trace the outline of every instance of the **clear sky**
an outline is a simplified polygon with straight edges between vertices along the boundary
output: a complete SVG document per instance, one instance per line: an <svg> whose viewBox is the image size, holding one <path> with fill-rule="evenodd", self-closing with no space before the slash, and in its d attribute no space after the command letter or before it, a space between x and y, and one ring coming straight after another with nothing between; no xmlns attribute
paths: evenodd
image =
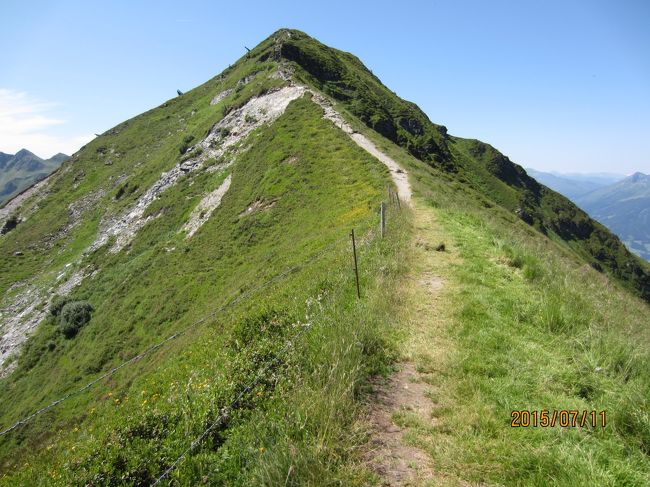
<svg viewBox="0 0 650 487"><path fill-rule="evenodd" d="M387 86L403 98L416 102L434 122L445 124L451 134L488 141L522 166L564 172L650 172L650 2L645 0L449 1L262 1L183 1L1 0L2 33L0 47L0 151L12 153L25 147L45 158L59 151L72 153L91 137L176 95L176 88L186 91L212 77L280 27L297 28L334 47L355 53Z"/></svg>

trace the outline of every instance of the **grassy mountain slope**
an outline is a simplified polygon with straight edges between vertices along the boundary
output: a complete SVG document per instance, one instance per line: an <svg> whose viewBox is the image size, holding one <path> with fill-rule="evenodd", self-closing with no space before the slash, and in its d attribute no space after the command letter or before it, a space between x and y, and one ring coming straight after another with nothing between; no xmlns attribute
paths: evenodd
<svg viewBox="0 0 650 487"><path fill-rule="evenodd" d="M456 175L456 179L477 189L489 200L519 214L521 218L541 231L564 241L597 269L606 271L627 284L646 300L650 300L650 273L647 264L629 252L618 238L567 199L543 186L527 175L525 171L491 146L479 141L449 136L445 127L431 123L426 115L415 105L400 99L391 92L353 55L330 48L299 32L292 31L291 35L282 43L281 54L291 61L297 78L312 83L337 100L368 127L401 146L418 159Z"/></svg>
<svg viewBox="0 0 650 487"><path fill-rule="evenodd" d="M566 480L572 473L585 483L641 485L649 478L648 443L648 306L625 290L632 280L610 278L593 269L589 242L602 232L590 219L583 223L592 233L578 238L567 200L537 184L488 145L449 136L413 105L396 98L353 57L328 48L296 31L279 31L214 79L110 130L86 146L52 176L45 191L28 199L16 210L23 221L0 239L0 285L4 309L25 294L47 311L48 292L75 275L85 276L66 299L91 303L92 318L72 337L66 338L60 318L48 315L24 346L11 375L0 380L0 423L4 426L93 379L175 332L185 332L150 354L0 439L0 485L149 485L211 425L201 443L184 457L170 477L182 485L379 485L380 480L361 460L368 433L362 420L367 377L388 372L393 361L408 356L432 372L444 404L441 428L414 427L412 441L425 446L437 470L451 478L515 485L535 458L538 464L525 482L540 485L551 475ZM223 141L232 134L218 124L254 98L286 85L288 75L334 96L346 120L409 170L416 194L415 211L389 209L388 239L378 239L376 209L391 181L387 170L326 119L307 94L291 102L277 120L261 126L222 154L185 173L144 209L144 224L122 250L114 251L115 237L95 248L93 244L106 225L130 213L162 176L200 156L198 142L217 129ZM610 409L614 426L601 431L515 430L509 428L509 409L541 406ZM432 317L408 300L408 289L423 276L408 275L420 264L422 214L438 220L435 237L445 240L450 251L428 257L448 283ZM230 176L232 182L221 203L191 239L182 230L198 203ZM349 228L357 229L362 299L356 300L348 236ZM424 321L427 339L416 354L411 350L414 316L423 321L438 317L445 326ZM429 351L439 347L438 337L449 345L449 361L432 364ZM618 248L615 239L600 263L614 275Z"/></svg>
<svg viewBox="0 0 650 487"><path fill-rule="evenodd" d="M182 159L178 148L189 131L179 120L185 111L170 117L183 104L189 113L197 105L207 114L194 113L192 131L200 138L223 113L225 104L210 106L213 96L250 74L236 71L233 77L211 83L117 128L90 144L56 175L46 201L1 242L8 272L3 274L3 288L41 269L44 282L74 256L82 258L75 266L97 273L75 289L70 299L90 301L94 309L92 321L72 340L66 339L52 321L41 326L20 357L17 370L2 384L2 418L9 420L79 384L131 356L153 342L200 317L288 267L297 264L334 239L346 238L349 228L367 220L387 182L386 171L322 117L321 109L307 100L295 101L278 121L250 136L255 142L232 166L232 185L218 210L190 241L178 230L204 192L219 185L226 172L204 170L163 193L148 209L151 214L163 213L154 223L144 227L127 251L111 255L106 246L84 256L102 217L101 212L118 211L158 177L160 171ZM60 231L70 217L68 207L84 195L101 195L67 234ZM327 271L300 286L293 297L302 303L326 284ZM59 412L61 425L80 415L87 403L105 396L105 390ZM17 443L33 434L27 446L38 440L38 427L50 429L51 418L21 431ZM257 88L252 80L240 91L242 99L276 81L262 76ZM272 204L268 209L246 214L246 209L258 200ZM160 130L175 134L158 149L154 144ZM149 150L152 167L137 167L137 157ZM113 389L126 388L135 375L124 374ZM137 169L116 183L121 173L134 164ZM273 298L262 294L257 310ZM47 236L52 234L62 236L50 247ZM106 155L113 154L114 164L104 164ZM14 249L23 249L23 256L14 257ZM280 302L300 310L300 304ZM40 247L32 246L27 242L42 242ZM16 445L4 443L5 451Z"/></svg>
<svg viewBox="0 0 650 487"><path fill-rule="evenodd" d="M58 168L69 157L64 154L59 153L49 159L45 160L24 149L14 155L2 153L0 153L0 207L16 195L46 177Z"/></svg>
<svg viewBox="0 0 650 487"><path fill-rule="evenodd" d="M456 181L450 174L424 164L391 143L375 136L376 144L401 163L411 175L416 199L406 275L400 278L396 321L403 335L397 346L401 359L413 362L431 388L434 420L424 421L413 412L395 412L394 421L405 429L406 444L421 448L429 455L435 475L431 485L465 485L476 481L489 485L646 485L650 479L650 419L648 415L650 339L650 311L646 303L630 294L617 280L602 275L564 244L541 234L505 208L488 203L480 191ZM606 411L606 428L511 428L512 410L564 410ZM432 294L426 285L434 275L445 284ZM446 253L431 252L440 240L446 244Z"/></svg>

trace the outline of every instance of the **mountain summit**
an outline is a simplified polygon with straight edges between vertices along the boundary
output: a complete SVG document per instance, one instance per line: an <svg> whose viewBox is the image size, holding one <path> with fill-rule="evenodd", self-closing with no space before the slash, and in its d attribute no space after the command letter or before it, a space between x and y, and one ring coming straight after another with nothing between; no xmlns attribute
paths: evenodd
<svg viewBox="0 0 650 487"><path fill-rule="evenodd" d="M63 163L59 169L0 208L0 485L373 485L410 480L545 485L549 479L576 479L575 485L642 485L649 477L647 409L650 385L646 349L650 276L648 265L628 251L618 238L563 197L542 185L488 143L451 136L443 125L434 123L414 104L397 97L353 55L326 46L301 32L282 28L211 80L171 99L103 133ZM556 429L513 428L513 411L586 410L584 428L559 422Z"/></svg>
<svg viewBox="0 0 650 487"><path fill-rule="evenodd" d="M22 149L14 155L0 152L0 207L19 193L30 187L50 174L60 166L69 156L59 153L47 160L42 159L26 149Z"/></svg>

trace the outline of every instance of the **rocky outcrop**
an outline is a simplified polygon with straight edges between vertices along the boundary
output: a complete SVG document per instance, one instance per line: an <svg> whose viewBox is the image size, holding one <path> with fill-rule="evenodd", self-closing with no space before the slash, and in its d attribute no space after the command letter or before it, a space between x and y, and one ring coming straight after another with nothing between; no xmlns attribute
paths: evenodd
<svg viewBox="0 0 650 487"><path fill-rule="evenodd" d="M187 238L191 238L198 230L210 217L213 212L220 204L223 197L229 189L233 175L228 175L226 178L218 188L207 195L202 199L193 211L188 222L184 225L183 230L187 232Z"/></svg>
<svg viewBox="0 0 650 487"><path fill-rule="evenodd" d="M115 243L111 248L111 252L118 252L127 246L143 226L158 216L146 214L147 207L163 192L178 182L180 178L203 167L207 160L221 158L231 148L243 140L255 129L266 123L270 123L279 117L290 103L304 94L306 88L299 86L288 86L251 98L244 106L231 112L214 125L205 139L186 151L189 158L163 173L157 182L148 189L128 212L119 217L103 221L97 238L91 247L91 251L106 244L111 237L115 237ZM231 161L220 164L222 168L228 166Z"/></svg>

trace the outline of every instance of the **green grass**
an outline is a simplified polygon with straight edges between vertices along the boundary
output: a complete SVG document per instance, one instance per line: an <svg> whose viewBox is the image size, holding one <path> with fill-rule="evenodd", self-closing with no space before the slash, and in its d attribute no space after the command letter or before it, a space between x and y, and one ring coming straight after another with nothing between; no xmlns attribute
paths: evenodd
<svg viewBox="0 0 650 487"><path fill-rule="evenodd" d="M187 447L219 414L271 359L307 322L313 325L230 414L224 426L217 429L172 475L188 485L203 481L233 485L276 485L289 474L292 484L318 485L325 479L347 483L364 476L346 462L364 434L354 413L360 409L357 399L367 375L384 372L391 359L390 298L393 278L401 271L398 252L403 238L397 234L389 241L373 241L360 249L364 301L356 301L348 241L342 242L320 262L265 291L264 296L242 303L243 308L194 332L176 351L164 350L142 366L155 372L133 377L127 388L112 381L98 402L86 405L82 423L61 428L45 445L45 450L36 459L26 457L19 473L2 479L5 484L44 485L95 482L110 478L119 483L147 483Z"/></svg>
<svg viewBox="0 0 650 487"><path fill-rule="evenodd" d="M486 204L477 191L447 183L447 176L420 165L393 147L391 154L409 166L425 211L434 213L437 225L433 239L442 239L453 256L448 264L439 264L436 271L446 282L441 298L436 301L436 321L426 321L418 339L418 351L444 348L445 362L432 352L414 354L419 369L431 372L438 423L434 425L398 415L397 420L410 426L407 439L430 453L435 471L450 478L501 485L647 485L650 479L648 398L650 394L650 321L647 304L629 294L619 283L600 274L560 243L540 234L500 207ZM606 411L606 428L511 428L511 410L564 410Z"/></svg>
<svg viewBox="0 0 650 487"><path fill-rule="evenodd" d="M650 480L648 398L650 394L650 314L646 303L630 294L620 282L596 271L562 241L544 236L501 206L487 201L480 189L456 183L456 177L424 165L403 150L357 124L357 128L409 170L421 213L432 215L436 224L424 237L427 243L446 242L445 257L431 257L434 266L421 272L438 274L446 283L433 303L423 302L432 298L417 294L416 301L400 299L398 319L407 338L399 340L400 355L415 361L418 369L428 373L438 422L433 424L400 412L394 419L407 427L406 440L430 453L435 473L453 480L503 485L647 485ZM511 428L511 410L564 410L606 411L606 428ZM401 286L409 290L424 259L412 251L406 262L413 276ZM416 236L426 227L417 216L412 232Z"/></svg>
<svg viewBox="0 0 650 487"><path fill-rule="evenodd" d="M463 261L454 271L461 291L454 297L451 334L457 343L457 350L442 388L446 408L443 416L446 431L433 434L425 443L438 465L466 479L511 485L645 485L650 481L649 443L650 423L647 399L650 395L648 315L646 307L609 286L589 267L572 266L555 256L551 245L529 239L520 241L509 238L503 228L459 211L439 210L443 226L452 235ZM510 428L511 410L563 410L607 411L606 428Z"/></svg>
<svg viewBox="0 0 650 487"><path fill-rule="evenodd" d="M490 145L477 140L465 139L448 135L446 127L434 123L414 104L401 99L387 88L353 55L324 45L301 32L292 30L289 37L286 31L277 35L284 36L281 53L294 69L299 80L318 87L338 101L340 105L363 125L405 149L410 155L432 167L448 173L449 179L464 190L471 188L480 193L480 198L488 204L496 204L513 213L517 212L533 228L563 243L594 267L623 282L646 301L650 302L650 265L626 249L622 241L564 197L542 186L526 174L522 167L514 163Z"/></svg>

